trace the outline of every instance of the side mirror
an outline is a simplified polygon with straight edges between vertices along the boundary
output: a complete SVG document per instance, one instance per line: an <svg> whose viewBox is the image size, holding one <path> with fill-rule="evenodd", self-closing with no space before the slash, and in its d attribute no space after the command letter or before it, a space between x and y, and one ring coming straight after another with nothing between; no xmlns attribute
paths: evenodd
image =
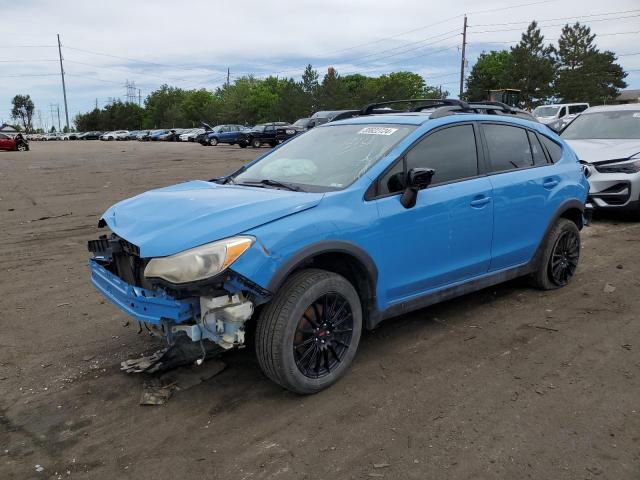
<svg viewBox="0 0 640 480"><path fill-rule="evenodd" d="M428 187L431 183L435 170L426 168L413 168L408 171L406 182L406 186L400 200L401 204L406 208L412 208L416 203L418 191Z"/></svg>

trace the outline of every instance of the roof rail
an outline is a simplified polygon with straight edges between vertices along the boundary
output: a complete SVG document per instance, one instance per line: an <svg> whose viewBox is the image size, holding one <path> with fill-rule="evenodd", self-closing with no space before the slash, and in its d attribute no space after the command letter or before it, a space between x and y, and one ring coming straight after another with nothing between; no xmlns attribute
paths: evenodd
<svg viewBox="0 0 640 480"><path fill-rule="evenodd" d="M405 99L403 100L397 100L374 103L367 105L360 110L360 115L369 115L379 108L391 105L410 103L424 104L415 107L409 111L419 111L426 107L432 107L436 105L457 106L464 109L467 105L465 102L455 99ZM397 113L400 111L391 109L386 113ZM375 112L379 114L384 112Z"/></svg>
<svg viewBox="0 0 640 480"><path fill-rule="evenodd" d="M494 101L477 101L475 102L469 102L469 106L487 106L498 107L497 109L508 112L512 112L516 110L511 106L502 102Z"/></svg>

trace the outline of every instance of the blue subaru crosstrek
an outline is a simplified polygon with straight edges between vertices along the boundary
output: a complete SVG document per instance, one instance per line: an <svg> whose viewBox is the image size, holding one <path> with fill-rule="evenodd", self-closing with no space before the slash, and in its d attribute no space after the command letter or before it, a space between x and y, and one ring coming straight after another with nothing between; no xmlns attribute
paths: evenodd
<svg viewBox="0 0 640 480"><path fill-rule="evenodd" d="M292 391L308 395L335 383L348 369L356 353L363 329L372 329L382 320L521 276L528 276L535 287L549 290L566 285L575 274L580 253L580 233L589 185L572 150L546 126L508 114L509 110L491 106L483 108L451 100L402 111L374 106L355 118L326 124L291 139L226 177L194 181L153 190L118 203L106 211L98 224L111 232L89 242L91 275L94 286L119 308L172 343L177 341L212 342L226 349L244 345L246 332L251 332L259 364L269 379Z"/></svg>

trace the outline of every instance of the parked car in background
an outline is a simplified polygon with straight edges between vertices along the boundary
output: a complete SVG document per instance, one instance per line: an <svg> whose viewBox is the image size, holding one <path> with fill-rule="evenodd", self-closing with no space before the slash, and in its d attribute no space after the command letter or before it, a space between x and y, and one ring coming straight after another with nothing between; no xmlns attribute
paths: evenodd
<svg viewBox="0 0 640 480"><path fill-rule="evenodd" d="M232 145L238 143L243 136L243 134L250 131L249 128L242 125L234 124L229 124L225 125L220 125L216 127L203 138L206 145L213 146L217 145L219 143L224 143Z"/></svg>
<svg viewBox="0 0 640 480"><path fill-rule="evenodd" d="M129 133L129 131L125 130L117 130L115 131L107 132L103 134L100 138L100 140L110 141L115 140L125 140Z"/></svg>
<svg viewBox="0 0 640 480"><path fill-rule="evenodd" d="M309 129L329 122L351 118L360 114L360 110L337 110L333 111L319 111L313 114L310 119L309 123L307 125L307 129Z"/></svg>
<svg viewBox="0 0 640 480"><path fill-rule="evenodd" d="M91 132L86 132L78 136L79 140L98 140L103 133L104 132L96 131L89 131Z"/></svg>
<svg viewBox="0 0 640 480"><path fill-rule="evenodd" d="M170 141L174 142L179 141L179 137L184 130L185 129L176 128L172 129L171 129L164 133L158 136L157 140L160 141Z"/></svg>
<svg viewBox="0 0 640 480"><path fill-rule="evenodd" d="M27 139L20 133L13 135L6 134L0 133L0 150L11 151L29 151L29 144Z"/></svg>
<svg viewBox="0 0 640 480"><path fill-rule="evenodd" d="M58 139L61 140L67 141L70 140L70 134L68 133L59 132L61 133L57 133Z"/></svg>
<svg viewBox="0 0 640 480"><path fill-rule="evenodd" d="M590 185L589 202L595 209L610 210L628 210L640 216L640 103L619 105L592 107L580 114L561 132L561 136L577 154Z"/></svg>
<svg viewBox="0 0 640 480"><path fill-rule="evenodd" d="M309 128L313 128L313 123L312 118L308 117L306 118L302 118L295 121L291 126L299 132L303 132L309 129Z"/></svg>
<svg viewBox="0 0 640 480"><path fill-rule="evenodd" d="M180 141L187 142L194 142L197 136L205 132L205 128L194 128L188 130L184 132L180 135Z"/></svg>
<svg viewBox="0 0 640 480"><path fill-rule="evenodd" d="M45 141L55 141L60 140L59 135L58 137L57 133L47 133L42 136L42 140Z"/></svg>
<svg viewBox="0 0 640 480"><path fill-rule="evenodd" d="M532 114L536 117L538 121L544 124L553 124L553 128L557 131L561 128L563 123L565 124L570 122L575 116L589 108L589 103L568 103L566 104L558 104L538 106L533 110Z"/></svg>
<svg viewBox="0 0 640 480"><path fill-rule="evenodd" d="M81 135L81 132L69 132L68 135L68 139L71 140L78 140L80 135Z"/></svg>
<svg viewBox="0 0 640 480"><path fill-rule="evenodd" d="M150 141L157 141L161 138L160 137L169 133L169 129L161 129L157 130L154 130L150 133L149 138Z"/></svg>
<svg viewBox="0 0 640 480"><path fill-rule="evenodd" d="M106 298L132 317L175 342L178 337L195 342L212 342L225 349L244 346L246 329L252 329L257 360L266 377L298 394L312 394L332 385L345 374L356 354L362 331L374 328L383 320L525 275L535 287L545 290L565 287L575 275L580 255L580 234L588 185L572 149L545 126L513 116L476 113L469 105L459 101L456 111L448 105L428 111L359 116L314 128L229 175L208 181L193 181L144 193L111 206L98 221L105 234L89 243L92 283Z"/></svg>
<svg viewBox="0 0 640 480"><path fill-rule="evenodd" d="M258 148L265 144L274 147L279 143L287 140L299 133L293 126L284 122L274 122L256 125L251 129L240 133L237 143L241 148L245 148L250 145L255 148Z"/></svg>
<svg viewBox="0 0 640 480"><path fill-rule="evenodd" d="M127 140L136 140L138 136L142 131L140 130L136 130L132 131L129 131L127 135L126 135L124 139Z"/></svg>

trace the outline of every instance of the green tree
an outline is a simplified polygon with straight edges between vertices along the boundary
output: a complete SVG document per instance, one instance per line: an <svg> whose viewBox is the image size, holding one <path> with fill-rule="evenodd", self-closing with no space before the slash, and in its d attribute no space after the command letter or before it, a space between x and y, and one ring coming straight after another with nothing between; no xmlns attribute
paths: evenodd
<svg viewBox="0 0 640 480"><path fill-rule="evenodd" d="M504 88L507 69L510 62L511 53L505 49L500 51L482 52L473 67L466 81L466 87L465 98L470 101L477 101L486 100L488 91L492 89Z"/></svg>
<svg viewBox="0 0 640 480"><path fill-rule="evenodd" d="M594 103L602 102L616 97L621 89L627 85L624 79L627 75L620 65L616 63L616 58L613 52L608 51L600 52L594 43L596 35L591 33L590 28L577 22L573 25L565 25L559 38L557 54L558 72L554 86L556 96L564 102L583 101Z"/></svg>
<svg viewBox="0 0 640 480"><path fill-rule="evenodd" d="M150 94L145 101L145 125L149 128L168 128L177 126L177 122L185 120L180 114L179 104L184 100L186 93L184 90L176 87L171 87L165 84L155 91Z"/></svg>
<svg viewBox="0 0 640 480"><path fill-rule="evenodd" d="M32 132L32 119L35 108L34 104L29 95L16 95L12 100L12 107L11 114L13 118L21 122L26 132Z"/></svg>
<svg viewBox="0 0 640 480"><path fill-rule="evenodd" d="M527 107L533 107L545 102L553 93L553 83L555 76L555 65L553 57L554 49L551 45L545 45L543 35L534 20L522 35L520 42L512 48L506 64L506 68L502 81L506 83L499 88L515 88L521 90L521 99Z"/></svg>

